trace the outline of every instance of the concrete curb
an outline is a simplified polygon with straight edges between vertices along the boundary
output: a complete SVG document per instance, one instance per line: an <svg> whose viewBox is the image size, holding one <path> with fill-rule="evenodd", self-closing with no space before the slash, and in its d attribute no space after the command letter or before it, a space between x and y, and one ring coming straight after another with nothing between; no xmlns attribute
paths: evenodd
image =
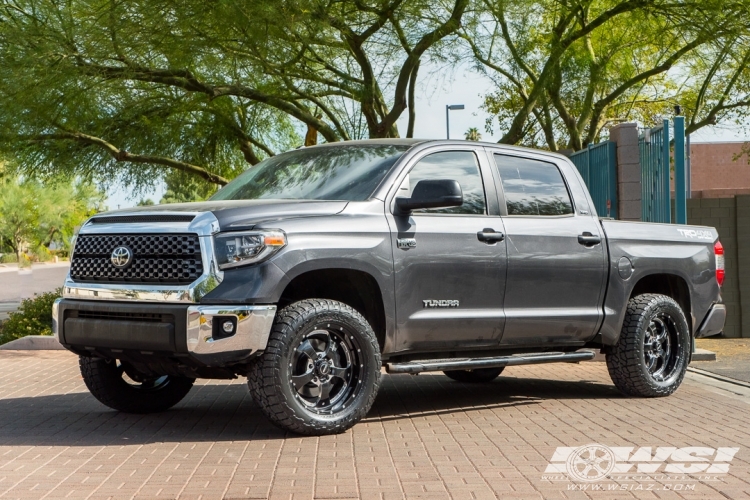
<svg viewBox="0 0 750 500"><path fill-rule="evenodd" d="M721 381L743 387L750 388L750 383L717 374L704 370L692 367L688 367L687 370L690 372Z"/></svg>
<svg viewBox="0 0 750 500"><path fill-rule="evenodd" d="M716 353L705 349L697 348L692 355L691 361L716 361Z"/></svg>
<svg viewBox="0 0 750 500"><path fill-rule="evenodd" d="M0 350L62 350L66 349L52 336L31 335L7 343L3 345L0 345Z"/></svg>
<svg viewBox="0 0 750 500"><path fill-rule="evenodd" d="M692 355L691 361L716 361L716 353L705 349L698 348ZM582 351L591 351L595 353L594 358L588 361L598 362L602 362L606 361L606 356L595 349L582 349Z"/></svg>

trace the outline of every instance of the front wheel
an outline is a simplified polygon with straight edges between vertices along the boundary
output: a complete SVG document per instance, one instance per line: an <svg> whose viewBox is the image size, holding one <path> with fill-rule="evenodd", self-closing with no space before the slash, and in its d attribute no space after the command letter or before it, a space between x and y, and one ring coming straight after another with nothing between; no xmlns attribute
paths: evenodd
<svg viewBox="0 0 750 500"><path fill-rule="evenodd" d="M250 392L264 414L278 427L295 433L313 435L340 433L351 427L366 415L375 400L380 382L381 359L377 339L370 325L358 312L343 303L324 299L310 299L289 305L277 314L266 349L250 370L248 377Z"/></svg>
<svg viewBox="0 0 750 500"><path fill-rule="evenodd" d="M105 359L79 356L79 365L82 376L87 387L95 398L108 407L124 412L141 414L165 411L175 405L185 397L193 386L194 379L185 377L166 375L155 377L145 376L133 370L131 366L116 359Z"/></svg>
<svg viewBox="0 0 750 500"><path fill-rule="evenodd" d="M685 375L691 352L691 336L686 318L681 308L672 298L657 294L643 294L630 299L619 340L610 353L606 355L607 366L612 380L618 389L627 395L645 397L657 397L670 395L679 387Z"/></svg>

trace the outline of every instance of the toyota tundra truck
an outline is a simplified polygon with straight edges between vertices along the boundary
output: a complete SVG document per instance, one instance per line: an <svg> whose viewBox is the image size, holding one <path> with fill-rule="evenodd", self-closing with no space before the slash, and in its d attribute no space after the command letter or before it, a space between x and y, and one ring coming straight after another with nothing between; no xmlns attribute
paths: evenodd
<svg viewBox="0 0 750 500"><path fill-rule="evenodd" d="M722 332L726 314L719 290L723 280L723 249L714 228L600 219L585 185L573 164L565 156L523 148L471 142L392 139L344 142L298 149L274 156L248 169L205 202L142 207L99 214L86 221L77 236L62 297L53 305L54 333L61 344L79 356L83 380L95 398L117 411L143 413L165 411L187 396L196 378L225 379L247 376L250 392L263 413L275 424L288 431L316 435L343 432L365 416L376 398L383 368L392 375L440 371L460 384L491 382L508 366L590 360L597 350L603 353L614 385L627 396L665 397L679 388L691 357L693 339Z"/></svg>

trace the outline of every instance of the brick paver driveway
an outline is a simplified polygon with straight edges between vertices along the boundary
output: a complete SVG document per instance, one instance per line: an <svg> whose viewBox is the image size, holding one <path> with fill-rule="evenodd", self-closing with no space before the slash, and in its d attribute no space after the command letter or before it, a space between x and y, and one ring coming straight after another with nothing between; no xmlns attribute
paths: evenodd
<svg viewBox="0 0 750 500"><path fill-rule="evenodd" d="M750 390L691 375L676 394L666 399L625 399L610 384L604 363L515 367L491 384L470 386L456 383L441 375L386 376L379 397L367 419L345 434L318 438L289 435L270 426L253 403L242 380L199 382L187 398L171 412L144 416L120 414L103 407L85 390L73 355L66 352L0 352L0 498L372 498L677 498L745 498L750 496ZM576 484L545 473L557 447L574 447L596 442L616 450L665 447L739 448L725 474L683 476L660 474ZM642 467L661 467L658 453ZM614 462L638 460L626 450ZM698 451L690 457L711 461Z"/></svg>

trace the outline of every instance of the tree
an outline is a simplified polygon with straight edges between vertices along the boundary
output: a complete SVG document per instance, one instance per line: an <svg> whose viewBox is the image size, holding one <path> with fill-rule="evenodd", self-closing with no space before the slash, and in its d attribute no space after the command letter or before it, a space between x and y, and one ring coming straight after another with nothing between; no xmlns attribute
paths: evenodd
<svg viewBox="0 0 750 500"><path fill-rule="evenodd" d="M161 204L172 203L178 203L204 201L210 197L216 190L217 186L180 172L171 172L167 174L165 179L166 189L164 194L160 201Z"/></svg>
<svg viewBox="0 0 750 500"><path fill-rule="evenodd" d="M307 130L310 144L320 135L327 142L361 137L398 137L395 123L411 102L408 135L413 131L415 86L420 60L456 33L470 0L289 0L277 2L218 2L158 0L124 2L108 0L57 2L53 0L15 0L0 7L0 148L21 172L38 175L74 174L147 187L167 171L179 171L219 186L265 157L301 144L300 125Z"/></svg>
<svg viewBox="0 0 750 500"><path fill-rule="evenodd" d="M481 133L480 133L476 127L471 127L466 131L465 135L465 139L468 141L481 141L482 137Z"/></svg>
<svg viewBox="0 0 750 500"><path fill-rule="evenodd" d="M679 2L627 0L578 0L563 3L545 0L480 0L486 10L472 19L461 34L478 63L478 67L496 82L496 90L486 97L485 106L497 119L504 132L500 142L519 143L556 150L562 147L577 150L598 139L604 128L619 121L630 120L652 123L679 103L689 113L688 132L693 132L722 116L747 112L749 106L747 61L750 54L750 28L738 13L747 11L748 1Z"/></svg>
<svg viewBox="0 0 750 500"><path fill-rule="evenodd" d="M37 181L23 180L16 178L4 178L3 195L0 199L0 234L22 262L25 248L49 247L54 241L69 252L75 228L92 215L104 209L103 202L104 196L89 183L83 182L60 181L47 185Z"/></svg>

